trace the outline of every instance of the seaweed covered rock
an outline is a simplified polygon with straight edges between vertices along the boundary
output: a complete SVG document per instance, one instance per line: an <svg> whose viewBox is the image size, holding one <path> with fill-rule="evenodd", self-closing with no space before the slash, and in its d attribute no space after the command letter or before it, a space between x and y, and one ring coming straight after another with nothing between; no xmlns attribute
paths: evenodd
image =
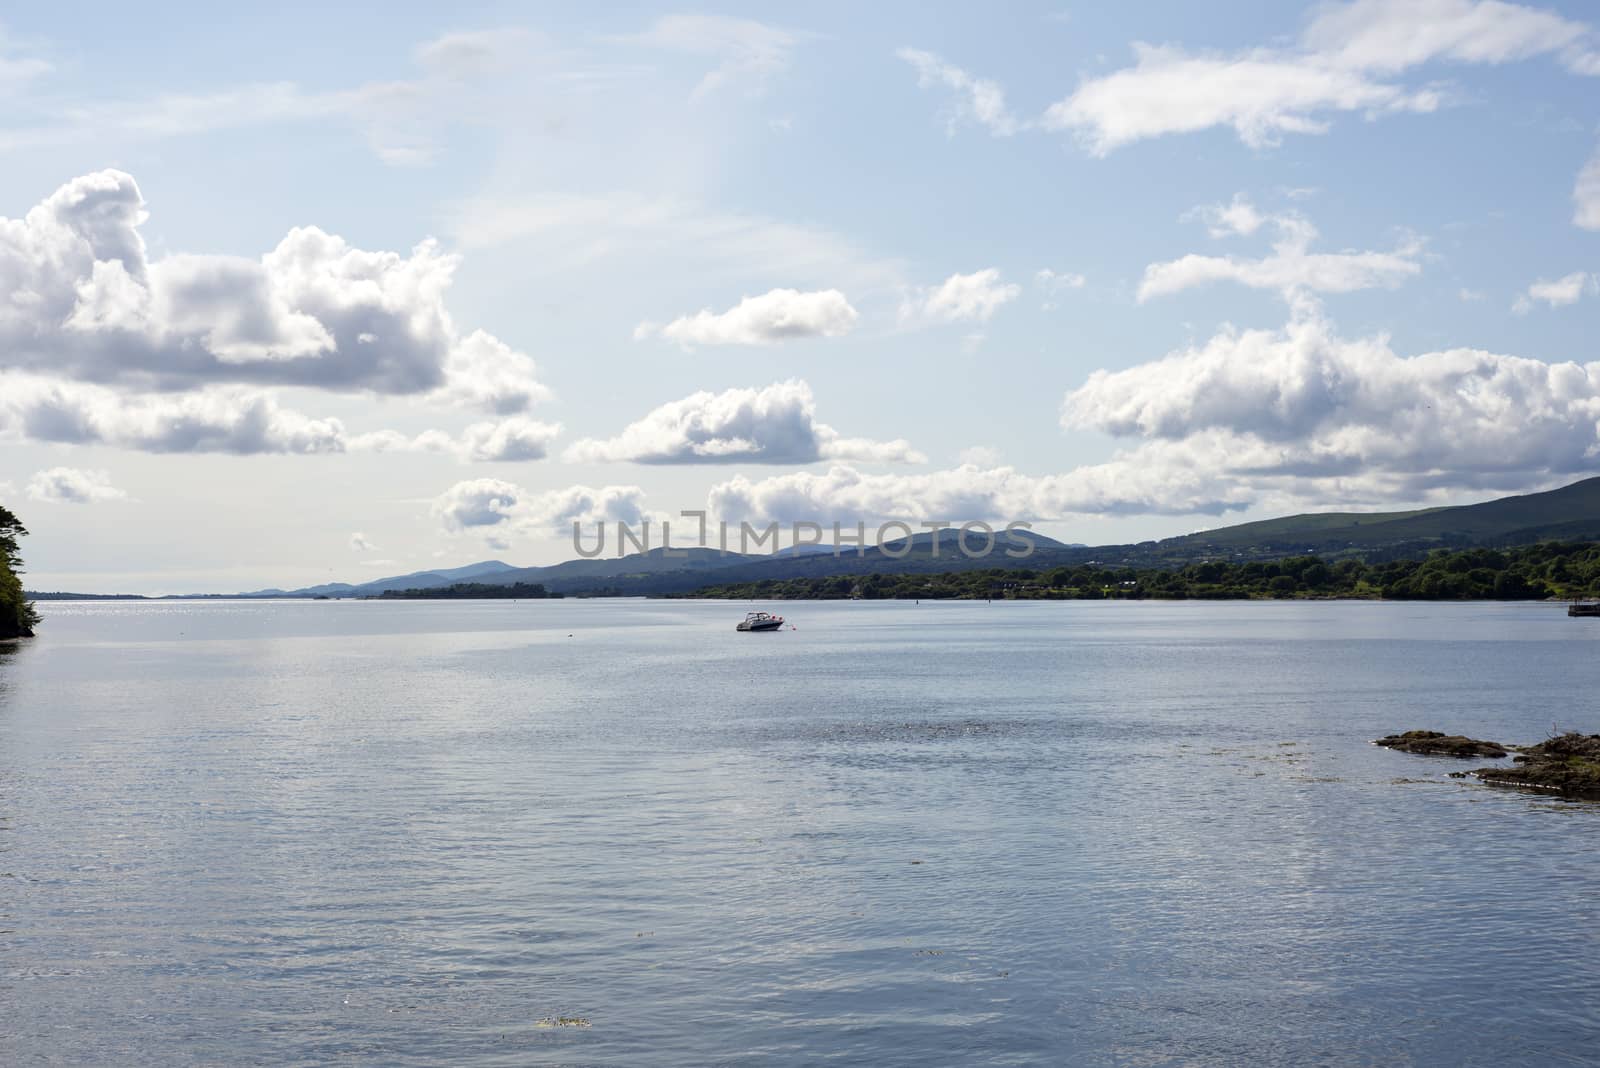
<svg viewBox="0 0 1600 1068"><path fill-rule="evenodd" d="M1465 759L1474 758L1499 758L1508 755L1507 748L1495 742L1478 740L1459 735L1448 735L1435 731L1414 730L1377 739L1376 745L1414 754L1446 756Z"/></svg>
<svg viewBox="0 0 1600 1068"><path fill-rule="evenodd" d="M1600 798L1600 735L1584 735L1575 731L1520 750L1513 766L1476 769L1473 774L1486 783L1544 789L1568 796Z"/></svg>

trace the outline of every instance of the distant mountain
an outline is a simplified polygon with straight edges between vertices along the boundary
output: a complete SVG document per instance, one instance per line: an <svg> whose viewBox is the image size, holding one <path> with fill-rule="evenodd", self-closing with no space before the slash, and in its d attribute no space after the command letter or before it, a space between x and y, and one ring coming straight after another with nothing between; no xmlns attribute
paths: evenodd
<svg viewBox="0 0 1600 1068"><path fill-rule="evenodd" d="M377 579L357 584L335 582L289 590L273 588L248 592L237 596L252 597L351 597L374 596L388 590L437 588L490 575L497 575L518 570L502 561L490 560L454 568L423 571Z"/></svg>
<svg viewBox="0 0 1600 1068"><path fill-rule="evenodd" d="M494 584L538 583L555 593L647 595L690 591L712 583L754 581L770 577L811 577L871 571L935 571L1019 565L1019 560L1005 554L1024 551L1032 541L1035 559L1069 550L1064 544L1032 531L1010 536L998 531L991 554L972 559L961 552L958 531L949 529L870 546L858 554L856 546L844 546L836 557L833 546L808 546L767 554L726 553L714 548L653 549L620 557L602 556L537 567L516 568L498 561L383 578L360 584L330 583L290 590L267 589L240 595L252 597L369 597L391 590L440 588L456 582L492 576ZM985 548L984 540L974 532L968 536L968 550L977 554Z"/></svg>
<svg viewBox="0 0 1600 1068"><path fill-rule="evenodd" d="M549 567L523 569L514 573L517 580L542 583L553 592L568 594L600 593L645 596L687 592L712 584L878 572L921 572L1021 566L1073 552L1082 553L1043 535L1031 532L1008 535L997 531L993 548L985 555L969 557L961 551L959 531L945 530L935 533L929 532L868 547L859 554L855 546L842 546L837 556L831 545L821 552L762 554L723 554L714 549L691 549L687 558L666 558L659 549L620 558L573 561ZM967 539L968 550L975 554L985 551L986 540L972 532ZM1034 554L1027 558L1007 557L1007 551L1023 553L1032 541Z"/></svg>

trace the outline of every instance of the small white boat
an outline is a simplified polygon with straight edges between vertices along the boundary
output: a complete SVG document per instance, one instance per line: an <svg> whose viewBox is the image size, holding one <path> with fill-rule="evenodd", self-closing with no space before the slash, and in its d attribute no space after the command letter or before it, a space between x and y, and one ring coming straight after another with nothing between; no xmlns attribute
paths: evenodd
<svg viewBox="0 0 1600 1068"><path fill-rule="evenodd" d="M748 613L745 620L736 625L736 631L770 631L780 629L784 623L783 617L760 611Z"/></svg>

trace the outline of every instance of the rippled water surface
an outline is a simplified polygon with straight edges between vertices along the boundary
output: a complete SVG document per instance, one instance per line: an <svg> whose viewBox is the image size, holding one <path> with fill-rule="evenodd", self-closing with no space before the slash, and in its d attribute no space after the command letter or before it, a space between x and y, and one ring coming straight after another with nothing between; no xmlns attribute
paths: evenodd
<svg viewBox="0 0 1600 1068"><path fill-rule="evenodd" d="M11 1064L1117 1064L1595 1064L1600 1021L1600 808L1448 779L1461 765L1374 749L1369 738L1418 726L1528 743L1558 728L1600 731L1600 624L1547 605L1243 604L788 604L792 632L735 634L746 605L622 601L48 604L40 638L0 649L0 1062Z"/></svg>

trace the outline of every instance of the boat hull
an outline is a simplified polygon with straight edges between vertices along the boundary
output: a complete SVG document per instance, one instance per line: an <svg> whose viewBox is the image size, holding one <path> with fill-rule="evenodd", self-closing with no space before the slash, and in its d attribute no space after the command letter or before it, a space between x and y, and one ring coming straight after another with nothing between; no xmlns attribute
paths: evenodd
<svg viewBox="0 0 1600 1068"><path fill-rule="evenodd" d="M736 625L736 630L752 632L759 631L774 631L780 629L783 624L781 620L774 620L755 623L743 622Z"/></svg>

